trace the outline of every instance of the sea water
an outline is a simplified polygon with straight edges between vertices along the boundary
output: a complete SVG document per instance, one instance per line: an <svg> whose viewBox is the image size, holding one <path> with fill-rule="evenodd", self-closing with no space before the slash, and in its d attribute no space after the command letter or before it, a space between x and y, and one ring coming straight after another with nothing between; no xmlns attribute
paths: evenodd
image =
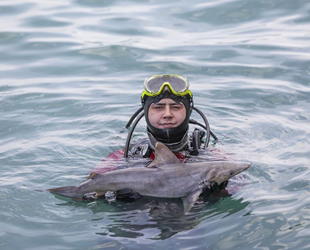
<svg viewBox="0 0 310 250"><path fill-rule="evenodd" d="M32 0L1 0L0 6L0 250L75 249L310 249L310 75L310 2L306 0L213 0L209 1L99 0L46 1ZM253 166L245 172L246 178L239 180L240 187L229 197L212 197L196 204L188 216L180 213L180 201L143 198L133 203L101 200L82 202L61 199L47 192L37 192L55 186L77 185L110 153L124 147L127 133L120 132L133 113L139 108L143 81L147 76L162 73L183 74L189 78L195 105L206 114L212 130L220 141L209 146L235 159L251 161ZM140 122L134 136L145 136L145 121Z"/></svg>

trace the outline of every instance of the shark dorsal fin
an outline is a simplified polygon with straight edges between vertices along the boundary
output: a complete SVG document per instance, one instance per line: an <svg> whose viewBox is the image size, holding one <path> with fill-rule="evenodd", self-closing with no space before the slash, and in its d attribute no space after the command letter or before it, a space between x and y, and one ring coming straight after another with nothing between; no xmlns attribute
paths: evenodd
<svg viewBox="0 0 310 250"><path fill-rule="evenodd" d="M147 166L147 167L151 168L157 166L155 165L170 164L180 164L180 161L169 148L162 143L161 142L157 142L155 148L155 158L152 163Z"/></svg>

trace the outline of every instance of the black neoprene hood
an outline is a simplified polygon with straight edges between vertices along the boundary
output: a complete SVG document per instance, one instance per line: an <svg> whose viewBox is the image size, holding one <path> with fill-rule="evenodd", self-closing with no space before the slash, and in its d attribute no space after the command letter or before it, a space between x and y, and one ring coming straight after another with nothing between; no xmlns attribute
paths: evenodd
<svg viewBox="0 0 310 250"><path fill-rule="evenodd" d="M152 134L156 140L165 143L175 143L181 141L187 131L188 131L189 121L192 109L192 99L189 95L181 96L177 96L173 94L169 91L166 91L161 94L157 96L153 97L148 97L150 96L145 97L142 103L144 109L145 119L147 124L147 128L148 132ZM148 117L149 108L152 103L156 103L165 98L169 98L173 100L178 103L183 103L186 109L186 117L184 121L179 126L174 128L160 129L156 128L150 124Z"/></svg>

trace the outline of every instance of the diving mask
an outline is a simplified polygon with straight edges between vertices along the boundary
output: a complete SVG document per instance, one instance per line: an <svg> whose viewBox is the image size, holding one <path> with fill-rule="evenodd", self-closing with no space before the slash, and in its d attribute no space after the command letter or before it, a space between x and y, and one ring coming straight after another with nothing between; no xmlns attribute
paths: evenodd
<svg viewBox="0 0 310 250"><path fill-rule="evenodd" d="M179 96L183 96L188 95L192 98L192 94L189 88L189 82L186 77L179 75L173 74L171 75L154 75L147 78L144 82L143 87L144 85L144 90L142 93L142 98L143 100L145 96L149 96L152 97L160 95L165 88L167 87L174 95Z"/></svg>

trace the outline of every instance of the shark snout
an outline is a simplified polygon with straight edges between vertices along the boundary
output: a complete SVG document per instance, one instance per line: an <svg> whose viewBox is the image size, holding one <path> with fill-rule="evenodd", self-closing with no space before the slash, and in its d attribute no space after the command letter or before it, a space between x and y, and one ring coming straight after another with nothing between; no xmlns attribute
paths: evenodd
<svg viewBox="0 0 310 250"><path fill-rule="evenodd" d="M251 163L249 162L245 162L245 165L244 170L248 169L251 165Z"/></svg>
<svg viewBox="0 0 310 250"><path fill-rule="evenodd" d="M227 177L230 178L248 169L251 165L251 163L249 162L238 162L233 163L237 165L234 166L230 168L232 169L229 169L227 175L228 173Z"/></svg>
<svg viewBox="0 0 310 250"><path fill-rule="evenodd" d="M251 165L251 163L249 162L241 162L240 164L239 162L239 167L238 171L234 172L235 171L230 171L235 173L232 173L232 176L236 175L248 169Z"/></svg>

